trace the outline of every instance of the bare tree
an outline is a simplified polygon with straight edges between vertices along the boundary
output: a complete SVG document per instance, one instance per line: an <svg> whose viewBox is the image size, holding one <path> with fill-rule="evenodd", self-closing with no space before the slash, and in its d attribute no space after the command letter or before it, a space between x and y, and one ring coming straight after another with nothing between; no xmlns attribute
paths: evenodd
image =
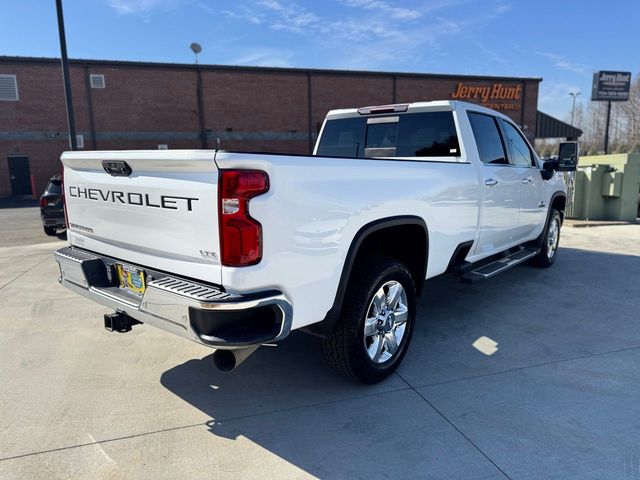
<svg viewBox="0 0 640 480"><path fill-rule="evenodd" d="M609 152L619 153L636 152L640 151L640 74L632 81L629 102L612 102L611 116L609 134ZM576 104L575 125L584 131L580 139L582 153L591 155L603 153L607 102L593 102L581 103Z"/></svg>

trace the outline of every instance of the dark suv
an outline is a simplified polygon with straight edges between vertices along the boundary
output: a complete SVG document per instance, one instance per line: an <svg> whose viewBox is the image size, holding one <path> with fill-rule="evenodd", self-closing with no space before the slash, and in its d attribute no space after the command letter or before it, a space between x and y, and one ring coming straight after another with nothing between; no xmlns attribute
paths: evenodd
<svg viewBox="0 0 640 480"><path fill-rule="evenodd" d="M47 185L45 191L40 198L41 217L45 233L50 236L55 236L57 231L66 228L64 212L64 204L62 192L62 183L61 175L53 175Z"/></svg>

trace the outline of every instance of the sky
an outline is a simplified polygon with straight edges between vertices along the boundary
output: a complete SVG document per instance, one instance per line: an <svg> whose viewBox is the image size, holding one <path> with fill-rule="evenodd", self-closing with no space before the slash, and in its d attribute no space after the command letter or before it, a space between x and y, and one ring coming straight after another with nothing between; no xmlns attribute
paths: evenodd
<svg viewBox="0 0 640 480"><path fill-rule="evenodd" d="M192 41L202 44L200 63L261 66L274 66L532 77L541 77L539 109L564 120L571 110L570 92L581 92L578 102L589 103L593 71L602 70L631 71L635 77L640 71L640 36L637 31L640 14L640 0L553 0L402 0L246 0L63 0L69 58L76 58L191 63L195 59L189 47ZM0 20L0 55L59 57L55 0L2 0L3 5Z"/></svg>

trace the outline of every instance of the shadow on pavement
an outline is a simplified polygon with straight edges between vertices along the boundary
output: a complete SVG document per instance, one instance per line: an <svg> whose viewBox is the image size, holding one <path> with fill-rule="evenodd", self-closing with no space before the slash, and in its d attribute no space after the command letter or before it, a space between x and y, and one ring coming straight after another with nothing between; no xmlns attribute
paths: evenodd
<svg viewBox="0 0 640 480"><path fill-rule="evenodd" d="M0 198L0 209L26 208L37 207L39 206L39 199L33 199L30 197L17 197L13 196L15 197Z"/></svg>
<svg viewBox="0 0 640 480"><path fill-rule="evenodd" d="M215 371L211 357L189 361L165 372L160 379L163 386L213 419L207 424L214 435L234 440L241 435L313 475L341 477L392 474L407 477L425 475L427 471L452 478L470 468L452 446L462 438L419 397L414 404L404 380L415 387L455 381L622 349L640 346L640 323L638 319L638 300L640 293L640 256L603 253L562 247L555 265L548 270L522 266L474 286L459 284L453 277L443 276L427 281L421 300L415 335L398 375L374 387L355 384L336 376L323 362L320 340L297 332L276 348L262 347L233 373L225 375ZM483 335L497 342L497 352L487 356L473 347L473 342ZM506 403L514 392L504 392ZM466 395L462 381L460 395Z"/></svg>

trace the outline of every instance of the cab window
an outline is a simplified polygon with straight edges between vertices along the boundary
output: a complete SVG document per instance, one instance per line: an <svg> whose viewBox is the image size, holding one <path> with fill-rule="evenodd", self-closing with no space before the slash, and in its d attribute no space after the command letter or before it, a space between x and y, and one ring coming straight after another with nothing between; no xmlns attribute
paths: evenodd
<svg viewBox="0 0 640 480"><path fill-rule="evenodd" d="M502 139L496 120L493 116L469 111L468 115L476 142L481 161L486 164L508 164L504 146Z"/></svg>
<svg viewBox="0 0 640 480"><path fill-rule="evenodd" d="M400 119L400 125L397 149L397 157L438 157L457 156L461 155L454 121L452 112L443 111L441 112L428 112L403 115Z"/></svg>
<svg viewBox="0 0 640 480"><path fill-rule="evenodd" d="M396 150L399 119L396 115L395 117L375 117L367 119L367 125L365 153L365 157L386 156L396 156Z"/></svg>
<svg viewBox="0 0 640 480"><path fill-rule="evenodd" d="M368 157L459 157L461 153L452 111L430 111L388 116L367 116L330 120L326 122L317 150L317 154L323 156Z"/></svg>
<svg viewBox="0 0 640 480"><path fill-rule="evenodd" d="M531 151L526 141L518 130L510 123L500 119L509 149L510 153L510 163L514 165L530 167L534 165Z"/></svg>
<svg viewBox="0 0 640 480"><path fill-rule="evenodd" d="M366 129L366 125L361 118L346 118L327 121L323 130L317 154L323 156L352 157L361 157L364 153L364 146Z"/></svg>

